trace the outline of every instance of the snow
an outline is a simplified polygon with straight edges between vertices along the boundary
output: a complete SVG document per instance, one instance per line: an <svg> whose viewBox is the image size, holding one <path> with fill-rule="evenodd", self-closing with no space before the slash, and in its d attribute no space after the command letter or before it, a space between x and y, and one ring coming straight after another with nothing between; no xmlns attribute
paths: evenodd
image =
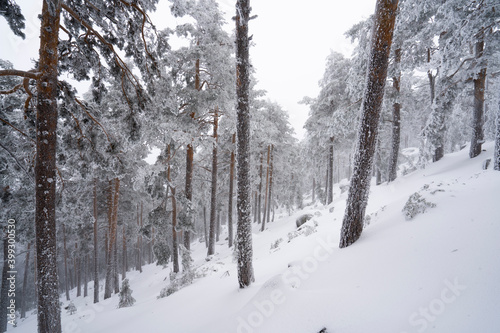
<svg viewBox="0 0 500 333"><path fill-rule="evenodd" d="M260 233L258 224L253 224L253 242L255 283L244 289L238 289L236 265L225 241L216 243L216 253L210 261L205 260L206 249L204 243L192 243L194 267L201 276L194 283L165 298L157 299L161 289L167 285L170 270L153 265L145 266L141 274L136 271L126 273L136 302L132 307L118 309L119 295L94 305L92 296L76 298L76 290L71 290L71 298L78 310L75 314L61 313L63 332L180 332L184 333L263 332L294 332L315 333L326 327L327 332L357 333L384 332L496 332L500 326L500 267L497 256L500 251L500 210L498 206L498 192L500 188L500 171L482 169L483 160L492 157L494 144L489 142L482 147L487 150L474 159L469 159L467 149L446 156L440 161L381 186L372 185L366 213L371 217L358 241L345 249L338 249L340 232L347 192L342 193L337 183L331 206L313 205L290 216L280 215ZM437 205L407 222L402 210L409 197L417 192ZM306 213L313 214L313 218L306 223L314 232L303 233L289 241L288 234L296 230L295 219ZM36 332L36 315L31 314L15 328L9 325L8 332ZM69 304L62 293L61 300L64 307ZM93 295L91 281L88 295Z"/></svg>

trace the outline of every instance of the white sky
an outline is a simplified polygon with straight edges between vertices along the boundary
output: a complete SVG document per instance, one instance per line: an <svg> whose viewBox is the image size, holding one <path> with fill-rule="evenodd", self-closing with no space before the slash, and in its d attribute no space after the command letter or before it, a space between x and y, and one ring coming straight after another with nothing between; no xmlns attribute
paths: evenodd
<svg viewBox="0 0 500 333"><path fill-rule="evenodd" d="M250 49L250 56L256 69L256 76L259 82L257 87L268 92L267 97L283 106L290 113L290 122L294 127L298 137L302 138L304 134L303 125L308 115L308 107L297 103L305 96L315 97L319 93L318 83L324 72L325 61L331 49L349 56L351 51L351 45L344 37L344 32L354 24L374 13L376 0L327 0L292 1L288 0L251 0L252 14L259 16L250 22L249 30L253 37L254 46ZM24 40L12 34L4 19L0 17L0 46L0 59L11 60L17 69L27 70L32 68L30 60L38 57L39 33L39 25L37 16L40 12L42 0L17 0L26 18L26 39ZM234 23L230 20L235 11L235 0L218 0L231 30ZM160 25L161 21L154 24Z"/></svg>

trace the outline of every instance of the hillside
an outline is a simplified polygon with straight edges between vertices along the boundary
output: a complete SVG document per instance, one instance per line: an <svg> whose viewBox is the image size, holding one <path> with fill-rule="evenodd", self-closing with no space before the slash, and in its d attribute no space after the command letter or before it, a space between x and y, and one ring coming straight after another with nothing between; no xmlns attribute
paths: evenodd
<svg viewBox="0 0 500 333"><path fill-rule="evenodd" d="M118 295L94 305L91 297L76 299L74 289L71 294L78 311L72 315L62 311L63 332L118 332L123 333L154 332L206 333L241 332L282 332L315 333L325 328L324 332L347 333L384 332L496 332L500 326L500 265L497 257L500 252L500 213L498 198L500 187L500 172L482 169L483 160L492 157L493 143L484 144L485 152L475 159L468 159L468 149L449 155L426 168L398 178L395 182L372 187L367 213L371 217L359 241L345 249L338 249L339 236L345 205L346 194L337 185L333 204L328 207L312 205L292 216L280 215L261 232L253 225L255 283L245 290L238 289L235 264L225 241L218 242L213 260L207 262L205 244L193 244L194 265L200 277L191 285L166 298L157 299L161 289L167 285L170 268L163 269L154 265L145 266L142 275L135 271L127 273L136 302L132 307L117 309ZM407 221L402 210L409 197L416 192L435 206ZM17 328L9 327L8 332L23 333L36 332L36 315L30 314L26 320L20 321ZM296 234L295 219L306 212L315 216ZM61 300L66 307L68 303L62 296Z"/></svg>

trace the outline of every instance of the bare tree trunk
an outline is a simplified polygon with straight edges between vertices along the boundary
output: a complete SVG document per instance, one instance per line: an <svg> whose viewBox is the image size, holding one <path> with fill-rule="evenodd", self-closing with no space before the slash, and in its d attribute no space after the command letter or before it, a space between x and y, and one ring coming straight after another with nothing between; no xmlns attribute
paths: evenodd
<svg viewBox="0 0 500 333"><path fill-rule="evenodd" d="M327 198L327 205L332 203L333 201L333 166L334 152L334 148L333 143L334 145L334 138L333 135L330 139L329 155L328 164L328 177Z"/></svg>
<svg viewBox="0 0 500 333"><path fill-rule="evenodd" d="M105 290L104 299L111 297L112 290L116 290L115 281L116 283L116 278L115 273L117 268L116 265L116 249L117 221L118 199L120 182L118 178L114 178L114 189L113 186L113 182L111 179L109 182L109 186L108 203L111 207L108 207L109 230L108 259L106 273Z"/></svg>
<svg viewBox="0 0 500 333"><path fill-rule="evenodd" d="M398 159L400 143L400 115L401 105L399 102L400 90L401 70L400 66L401 58L401 50L399 47L395 52L395 65L397 74L393 78L393 86L395 93L395 101L393 105L392 137L391 154L389 161L389 169L388 182L394 181L397 177L397 173Z"/></svg>
<svg viewBox="0 0 500 333"><path fill-rule="evenodd" d="M261 203L262 195L263 175L263 154L264 153L260 152L260 163L259 180L260 178L259 187L257 212L258 218L258 223L261 224L262 222L261 209L262 201Z"/></svg>
<svg viewBox="0 0 500 333"><path fill-rule="evenodd" d="M269 224L270 220L270 215L272 203L272 197L273 177L273 165L274 149L274 145L271 145L271 154L269 170L269 194L267 210L267 221ZM264 230L263 228L262 231Z"/></svg>
<svg viewBox="0 0 500 333"><path fill-rule="evenodd" d="M266 175L265 192L264 209L262 223L261 227L261 231L263 231L265 226L266 218L267 220L268 202L269 182L270 159L270 157L271 145L268 145L267 154L267 160Z"/></svg>
<svg viewBox="0 0 500 333"><path fill-rule="evenodd" d="M193 191L192 186L193 171L194 149L192 144L187 145L186 162L186 169L185 192L186 198L191 204L192 200L192 195ZM189 251L191 242L190 237L190 229L184 229L184 245ZM190 228L193 221L188 221Z"/></svg>
<svg viewBox="0 0 500 333"><path fill-rule="evenodd" d="M80 297L81 295L81 261L80 254L78 250L78 243L75 243L75 257L74 261L75 269L76 280L77 288L77 297Z"/></svg>
<svg viewBox="0 0 500 333"><path fill-rule="evenodd" d="M232 219L233 209L233 195L234 179L235 157L234 148L231 152L230 167L229 185L228 216L228 247L232 247L233 243L233 223ZM232 137L232 143L234 147L236 140L236 134L234 133Z"/></svg>
<svg viewBox="0 0 500 333"><path fill-rule="evenodd" d="M127 255L126 236L126 229L125 224L123 224L122 233L122 280L126 279L127 265Z"/></svg>
<svg viewBox="0 0 500 333"><path fill-rule="evenodd" d="M23 279L22 295L21 304L21 318L25 318L26 316L26 308L27 294L28 278L29 268L30 252L31 244L29 241L27 245L27 250L25 260L25 269Z"/></svg>
<svg viewBox="0 0 500 333"><path fill-rule="evenodd" d="M237 229L238 277L239 287L242 288L249 286L254 280L252 260L253 253L252 242L250 195L250 127L249 92L250 79L249 76L249 49L248 26L250 10L250 5L249 0L237 0L235 21L236 23L236 68L237 78L236 82L237 98L237 136L238 140L237 155L237 202L238 220Z"/></svg>
<svg viewBox="0 0 500 333"><path fill-rule="evenodd" d="M482 145L484 142L484 131L483 127L484 121L484 103L485 99L486 77L486 67L480 70L476 79L473 80L474 84L474 108L472 126L472 136L469 155L470 158L474 158L480 154L482 150ZM484 42L482 39L475 44L475 55L476 59L481 59L484 49Z"/></svg>
<svg viewBox="0 0 500 333"><path fill-rule="evenodd" d="M372 169L374 152L378 134L378 126L383 98L389 57L397 9L398 0L377 0L374 29L372 33L371 50L367 76L367 81L364 93L362 112L358 137L358 141L354 164L354 171L350 185L339 245L343 248L353 244L361 235L363 228L363 221L369 193L370 179Z"/></svg>
<svg viewBox="0 0 500 333"><path fill-rule="evenodd" d="M69 289L68 269L67 262L67 250L66 239L65 224L62 225L63 231L63 243L64 259L65 279L65 288L66 300L68 301L70 300L69 291L70 287Z"/></svg>
<svg viewBox="0 0 500 333"><path fill-rule="evenodd" d="M176 191L176 187L170 186L171 194L172 216L172 241L173 243L172 248L173 272L178 274L179 270L179 255L177 235L176 225L177 223L177 216L176 197L175 199ZM171 184L171 167L170 163L171 155L171 145L169 144L167 148L167 158L168 162L167 173L167 179L170 185Z"/></svg>
<svg viewBox="0 0 500 333"><path fill-rule="evenodd" d="M97 203L97 180L98 179L94 178L93 195L93 207L94 223L93 227L94 239L93 237L94 245L94 268L93 266L94 272L94 298L93 302L98 304L99 300L99 286L98 263L98 223L97 216L98 218Z"/></svg>
<svg viewBox="0 0 500 333"><path fill-rule="evenodd" d="M88 295L88 277L87 273L88 269L88 257L86 254L84 257L84 266L83 270L84 274L84 297L87 297Z"/></svg>
<svg viewBox="0 0 500 333"><path fill-rule="evenodd" d="M500 97L499 99L499 103L496 115L496 133L495 142L494 161L494 170L500 171Z"/></svg>
<svg viewBox="0 0 500 333"><path fill-rule="evenodd" d="M212 159L212 166L211 199L210 213L209 236L209 243L207 255L209 256L215 253L216 224L217 186L217 154L218 120L218 111L216 107L214 115L214 124L213 135L214 139Z"/></svg>
<svg viewBox="0 0 500 333"><path fill-rule="evenodd" d="M58 37L61 6L59 0L43 1L40 35L40 49L38 68L41 75L37 82L37 108L36 131L37 151L35 159L35 189L36 205L35 222L38 293L38 333L61 333L61 324L58 287L57 262L56 223L55 211L56 201L56 134L58 115L57 105L58 65Z"/></svg>
<svg viewBox="0 0 500 333"><path fill-rule="evenodd" d="M207 220L206 207L204 204L203 209L204 227L205 244L208 249L208 237Z"/></svg>

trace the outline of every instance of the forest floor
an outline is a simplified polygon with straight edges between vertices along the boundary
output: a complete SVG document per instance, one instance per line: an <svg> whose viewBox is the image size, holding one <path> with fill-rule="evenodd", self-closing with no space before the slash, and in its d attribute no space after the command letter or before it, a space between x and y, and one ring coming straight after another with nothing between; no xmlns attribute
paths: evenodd
<svg viewBox="0 0 500 333"><path fill-rule="evenodd" d="M486 143L482 154L474 159L468 159L468 149L445 156L441 161L399 178L394 183L372 186L367 212L370 218L360 239L349 248L338 249L340 231L347 194L336 185L333 203L328 207L318 204L311 205L291 216L278 214L275 221L268 224L263 233L255 223L253 236L255 283L243 290L238 288L236 265L224 239L217 243L216 255L207 262L205 243L192 243L194 266L198 275L193 284L165 298L157 299L160 292L169 282L170 267L146 266L140 275L136 270L127 273L136 303L131 307L118 309L118 295L97 304L92 304L92 296L75 298L75 289L70 293L78 311L72 315L62 310L63 332L118 332L122 333L155 332L191 333L270 332L316 333L321 331L330 333L443 332L497 332L500 325L500 238L500 172L482 169L483 162L493 154L493 143ZM435 205L408 221L401 210L414 192ZM17 328L9 327L8 332L36 332L36 314L31 313L25 320L20 320ZM305 213L313 214L313 218L298 232L294 220ZM63 308L69 304L61 294ZM91 287L88 295L94 295Z"/></svg>

